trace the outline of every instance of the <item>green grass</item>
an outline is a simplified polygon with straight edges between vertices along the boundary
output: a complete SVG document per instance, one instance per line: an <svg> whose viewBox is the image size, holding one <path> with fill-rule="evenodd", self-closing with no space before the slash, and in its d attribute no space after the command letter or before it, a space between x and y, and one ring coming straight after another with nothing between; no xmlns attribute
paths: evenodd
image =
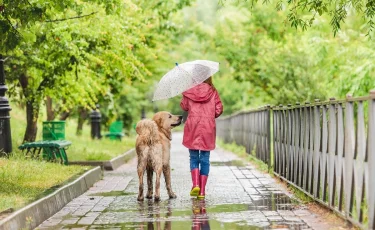
<svg viewBox="0 0 375 230"><path fill-rule="evenodd" d="M50 193L57 187L66 181L76 177L92 167L82 166L66 166L54 163L25 159L21 151L18 150L18 146L22 144L24 134L26 127L26 116L24 110L12 102L11 121L13 152L8 158L0 158L0 212L9 208L18 209L37 199ZM66 124L65 133L66 139L72 141L72 145L67 151L69 161L82 160L109 160L121 154L134 147L135 143L135 133L132 129L132 136L123 138L121 142L107 139L97 140L92 140L90 136L90 129L88 121L84 126L82 136L75 136L77 124L76 119L67 119ZM42 140L42 121L45 120L42 109L41 116L38 122L38 132L36 140ZM102 128L103 135L105 132L103 126Z"/></svg>
<svg viewBox="0 0 375 230"><path fill-rule="evenodd" d="M17 209L51 192L52 192L51 188L59 185L65 181L81 174L91 167L73 166L66 166L54 163L50 163L42 161L31 160L27 160L16 154L8 159L4 158L0 158L0 211L10 208Z"/></svg>
<svg viewBox="0 0 375 230"><path fill-rule="evenodd" d="M67 151L68 155L68 159L71 161L102 161L109 160L124 153L129 150L135 146L135 136L133 133L130 137L126 136L122 138L122 141L112 140L103 137L101 140L92 140L90 134L90 128L87 123L84 127L81 136L76 136L75 131L77 125L75 120L66 120L66 139L72 142L72 144ZM102 127L102 136L105 132Z"/></svg>
<svg viewBox="0 0 375 230"><path fill-rule="evenodd" d="M267 173L273 174L273 172L268 170L268 165L263 162L255 157L255 153L253 150L252 154L247 153L245 147L237 145L238 144L233 143L227 144L229 143L225 143L220 139L218 139L217 142L218 146L228 151L235 153L235 154L243 159L247 160L254 164L256 167L258 169L264 172L269 172Z"/></svg>
<svg viewBox="0 0 375 230"><path fill-rule="evenodd" d="M297 188L292 185L288 184L287 185L288 189L296 196L299 201L300 201L304 204L310 203L315 201L310 197L308 196L303 192Z"/></svg>
<svg viewBox="0 0 375 230"><path fill-rule="evenodd" d="M110 140L103 137L101 140L92 140L90 134L90 126L89 121L86 122L83 128L81 137L76 135L77 120L76 118L66 119L65 134L65 139L71 141L72 144L67 151L68 159L70 161L102 161L109 160L126 152L135 146L135 131L131 129L130 136L123 137L122 141ZM11 120L12 139L13 147L13 151L17 153L19 152L17 147L22 144L24 134L26 126L26 116L24 110L16 105L12 103ZM42 123L45 119L43 113L44 109L41 109L41 116L38 122L38 131L36 140L42 140ZM106 133L105 127L102 125L102 136Z"/></svg>

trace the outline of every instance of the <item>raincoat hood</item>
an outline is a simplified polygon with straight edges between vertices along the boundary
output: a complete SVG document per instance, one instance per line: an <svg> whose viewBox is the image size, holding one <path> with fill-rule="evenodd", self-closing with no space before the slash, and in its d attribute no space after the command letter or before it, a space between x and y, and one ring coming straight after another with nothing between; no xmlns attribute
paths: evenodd
<svg viewBox="0 0 375 230"><path fill-rule="evenodd" d="M206 83L202 83L184 92L183 95L193 101L198 102L205 102L209 100L212 96L214 92L214 89L210 85Z"/></svg>

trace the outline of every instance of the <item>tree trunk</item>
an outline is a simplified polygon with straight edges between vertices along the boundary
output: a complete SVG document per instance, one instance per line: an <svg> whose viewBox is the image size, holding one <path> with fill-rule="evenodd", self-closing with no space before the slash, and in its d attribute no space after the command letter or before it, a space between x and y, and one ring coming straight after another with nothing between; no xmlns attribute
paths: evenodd
<svg viewBox="0 0 375 230"><path fill-rule="evenodd" d="M30 89L28 89L28 78L25 74L21 74L19 80L21 86L23 91L23 95L27 98L26 101L26 116L27 124L23 142L34 142L36 138L37 132L37 124L39 112L40 103L35 103L35 94L31 93ZM31 98L29 97L31 94Z"/></svg>
<svg viewBox="0 0 375 230"><path fill-rule="evenodd" d="M69 111L65 112L64 112L60 115L60 119L58 120L62 121L65 121L69 116L71 112Z"/></svg>
<svg viewBox="0 0 375 230"><path fill-rule="evenodd" d="M88 117L88 110L82 107L79 107L78 110L78 116L79 114L78 120L78 124L76 132L76 135L79 136L82 134L83 126L84 123Z"/></svg>
<svg viewBox="0 0 375 230"><path fill-rule="evenodd" d="M48 95L45 102L46 104L47 120L48 121L53 121L55 118L55 113L53 109L53 105L52 100Z"/></svg>
<svg viewBox="0 0 375 230"><path fill-rule="evenodd" d="M37 132L37 123L39 111L39 104L37 108L34 108L33 103L32 101L28 101L26 104L26 108L27 124L26 131L25 133L23 142L34 142L36 138Z"/></svg>

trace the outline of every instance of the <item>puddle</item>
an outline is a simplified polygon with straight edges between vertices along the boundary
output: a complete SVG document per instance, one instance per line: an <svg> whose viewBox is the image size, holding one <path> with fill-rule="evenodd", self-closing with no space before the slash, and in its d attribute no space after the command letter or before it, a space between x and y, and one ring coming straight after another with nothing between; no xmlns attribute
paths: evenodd
<svg viewBox="0 0 375 230"><path fill-rule="evenodd" d="M210 165L213 166L237 166L241 167L242 166L246 166L245 162L241 160L231 160L233 161L219 162L210 162Z"/></svg>
<svg viewBox="0 0 375 230"><path fill-rule="evenodd" d="M118 224L93 225L91 225L89 229L138 229L151 230L156 229L173 230L171 229L186 230L198 229L207 230L225 229L242 230L259 230L264 228L259 226L249 225L245 221L235 222L223 222L212 220L193 219L190 221L174 221L146 222L148 221L142 222L137 222ZM86 227L88 226L76 225L68 225L64 227L64 229L73 228Z"/></svg>
<svg viewBox="0 0 375 230"><path fill-rule="evenodd" d="M262 195L257 198L253 198L252 206L251 204L250 206L250 210L272 211L283 210L294 210L297 205L298 207L299 203L297 200L296 200L284 194L278 193L270 193L272 194L268 194Z"/></svg>
<svg viewBox="0 0 375 230"><path fill-rule="evenodd" d="M249 204L223 204L221 205L216 205L211 207L207 207L207 212L210 213L228 212L236 212L245 211L249 210Z"/></svg>
<svg viewBox="0 0 375 230"><path fill-rule="evenodd" d="M130 197L122 197L130 203L122 204L128 208L112 210L108 209L98 216L93 224L88 226L75 224L65 225L63 229L73 228L102 229L182 229L200 229L204 230L217 229L229 229L238 230L247 229L251 230L270 229L303 229L309 227L303 222L296 222L286 221L282 219L269 222L262 213L262 211L292 210L295 204L299 204L293 199L284 194L275 193L277 194L258 195L257 198L244 204L218 204L216 200L199 200L195 199L187 200L169 200L156 203L152 201L136 202Z"/></svg>
<svg viewBox="0 0 375 230"><path fill-rule="evenodd" d="M121 191L110 191L112 192L107 192L99 193L89 194L89 196L102 196L106 197L113 196L124 196L135 195L136 193L127 192Z"/></svg>

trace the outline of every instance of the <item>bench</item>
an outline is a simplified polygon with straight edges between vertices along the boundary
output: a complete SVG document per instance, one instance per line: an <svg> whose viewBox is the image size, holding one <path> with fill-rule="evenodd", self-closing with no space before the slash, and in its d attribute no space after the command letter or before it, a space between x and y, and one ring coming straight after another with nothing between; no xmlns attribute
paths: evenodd
<svg viewBox="0 0 375 230"><path fill-rule="evenodd" d="M43 140L45 141L40 141L25 143L18 147L18 148L24 152L25 151L25 155L32 158L37 159L41 158L40 154L42 149L43 149L43 159L44 159L51 162L58 162L65 165L68 165L68 158L66 153L66 149L72 144L70 141L64 140Z"/></svg>
<svg viewBox="0 0 375 230"><path fill-rule="evenodd" d="M105 137L112 139L110 140L120 140L121 142L122 137L125 136L123 132L123 122L121 121L116 121L112 123L109 128L109 133L107 133L106 132Z"/></svg>

